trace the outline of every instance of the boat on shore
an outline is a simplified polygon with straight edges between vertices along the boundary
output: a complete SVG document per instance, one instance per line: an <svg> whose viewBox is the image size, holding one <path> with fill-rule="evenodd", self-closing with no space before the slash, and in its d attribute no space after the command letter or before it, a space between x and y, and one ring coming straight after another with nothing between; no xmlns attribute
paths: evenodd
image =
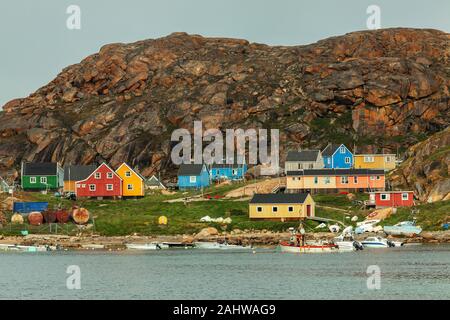
<svg viewBox="0 0 450 320"><path fill-rule="evenodd" d="M398 223L393 226L385 226L384 225L383 230L387 235L400 236L407 236L409 237L418 235L422 232L422 228L420 226L416 226L414 221L403 221Z"/></svg>
<svg viewBox="0 0 450 320"><path fill-rule="evenodd" d="M339 251L342 252L350 252L354 251L363 250L363 246L360 242L355 240L353 236L353 227L351 226L344 229L341 235L338 236L333 239L333 243L338 246Z"/></svg>
<svg viewBox="0 0 450 320"><path fill-rule="evenodd" d="M22 245L10 244L0 244L0 251L13 252L47 252L57 250L57 247L47 245L31 246Z"/></svg>

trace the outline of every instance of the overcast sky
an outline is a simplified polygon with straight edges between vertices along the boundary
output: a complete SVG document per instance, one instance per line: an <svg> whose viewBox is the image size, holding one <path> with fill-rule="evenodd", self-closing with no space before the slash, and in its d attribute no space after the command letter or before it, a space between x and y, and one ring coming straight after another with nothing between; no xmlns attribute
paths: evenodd
<svg viewBox="0 0 450 320"><path fill-rule="evenodd" d="M366 11L368 6L374 4L381 8L381 28L396 27L432 28L450 32L450 0L425 1L421 0L337 0L333 1L317 0L302 1L298 0L129 0L0 0L0 106L13 98L24 97L51 81L65 66L79 62L88 55L97 52L102 45L115 42L132 42L143 39L156 38L178 31L204 35L243 38L253 42L282 45L308 44L327 37L354 31L367 29L366 22L368 15ZM65 24L69 16L66 12L68 5L78 5L81 10L81 30L69 30Z"/></svg>

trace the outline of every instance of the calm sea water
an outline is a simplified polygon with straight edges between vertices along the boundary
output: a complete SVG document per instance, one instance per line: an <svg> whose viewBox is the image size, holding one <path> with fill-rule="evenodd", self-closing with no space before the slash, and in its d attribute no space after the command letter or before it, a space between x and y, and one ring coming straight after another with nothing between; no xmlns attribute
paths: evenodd
<svg viewBox="0 0 450 320"><path fill-rule="evenodd" d="M33 253L0 253L0 298L5 299L394 299L450 299L450 246L446 245L424 246L368 250L362 252L313 255L301 255L283 254L274 249L257 249L257 253L245 252L211 252L196 250L162 251L145 253L113 252L109 253L89 252ZM68 265L79 265L81 272L81 290L68 290L66 284ZM381 290L367 290L367 271L369 265L378 265L381 270Z"/></svg>

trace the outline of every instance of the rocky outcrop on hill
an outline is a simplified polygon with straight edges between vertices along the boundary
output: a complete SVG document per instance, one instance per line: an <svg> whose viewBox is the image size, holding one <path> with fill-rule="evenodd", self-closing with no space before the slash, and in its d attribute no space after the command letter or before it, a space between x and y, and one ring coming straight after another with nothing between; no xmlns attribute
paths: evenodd
<svg viewBox="0 0 450 320"><path fill-rule="evenodd" d="M409 158L390 174L390 179L394 188L406 188L414 190L419 199L423 201L432 202L444 200L450 200L450 127L445 130L430 137L424 141L417 144L410 148L406 154Z"/></svg>
<svg viewBox="0 0 450 320"><path fill-rule="evenodd" d="M279 46L273 47L235 39L205 38L201 36L176 33L163 38L127 44L112 44L102 47L99 53L89 56L78 64L67 67L51 82L26 98L13 100L5 105L0 115L0 171L18 168L21 161L55 161L84 164L105 161L116 167L123 160L140 169L145 176L160 170L167 178L175 173L169 156L171 149L170 136L175 127L192 129L194 120L202 120L205 128L281 128L281 148L324 147L329 140L357 146L358 152L394 151L408 147L427 135L440 131L449 125L449 52L449 34L435 30L401 29L356 32L323 40L311 45L287 47Z"/></svg>

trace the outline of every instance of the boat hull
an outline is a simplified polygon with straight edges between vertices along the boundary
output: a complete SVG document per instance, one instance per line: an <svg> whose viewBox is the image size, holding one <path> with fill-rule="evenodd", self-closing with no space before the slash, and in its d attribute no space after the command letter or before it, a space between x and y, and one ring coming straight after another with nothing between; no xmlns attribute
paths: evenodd
<svg viewBox="0 0 450 320"><path fill-rule="evenodd" d="M386 234L396 236L408 236L408 237L417 235L421 233L422 229L419 227L411 226L405 227L389 226L385 226L383 229Z"/></svg>
<svg viewBox="0 0 450 320"><path fill-rule="evenodd" d="M286 243L282 243L280 244L281 252L288 253L326 253L337 252L338 250L337 246L335 245L315 245L293 246Z"/></svg>

